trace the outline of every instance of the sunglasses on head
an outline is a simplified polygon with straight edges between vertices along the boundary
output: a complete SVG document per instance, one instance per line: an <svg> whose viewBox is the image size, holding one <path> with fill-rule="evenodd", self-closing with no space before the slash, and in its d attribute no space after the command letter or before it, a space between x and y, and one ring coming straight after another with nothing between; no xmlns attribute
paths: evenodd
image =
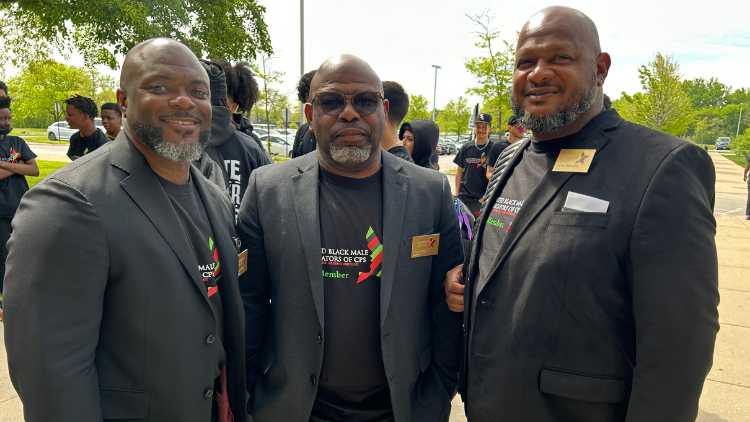
<svg viewBox="0 0 750 422"><path fill-rule="evenodd" d="M323 92L318 94L313 98L312 103L317 105L323 113L331 115L337 115L344 111L347 102L350 102L355 111L361 116L365 116L374 113L382 103L383 97L379 92L370 92L366 91L351 95L342 94L337 92Z"/></svg>

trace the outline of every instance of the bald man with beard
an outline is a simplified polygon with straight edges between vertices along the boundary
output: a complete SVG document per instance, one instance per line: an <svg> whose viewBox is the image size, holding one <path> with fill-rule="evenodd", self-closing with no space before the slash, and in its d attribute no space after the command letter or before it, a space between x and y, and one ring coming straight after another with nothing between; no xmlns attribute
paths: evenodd
<svg viewBox="0 0 750 422"><path fill-rule="evenodd" d="M125 57L117 96L120 106L127 107L128 120L115 140L51 175L24 196L15 219L7 263L5 338L11 379L23 403L26 421L96 422L115 420L202 422L245 421L244 334L242 306L238 286L238 258L233 233L233 211L226 195L189 164L200 155L211 123L208 76L194 54L178 41L154 38L132 48Z"/></svg>
<svg viewBox="0 0 750 422"><path fill-rule="evenodd" d="M451 309L464 310L467 332L462 386L469 422L523 421L528 422L637 422L653 421L694 422L704 380L710 368L718 324L717 258L714 237L714 171L710 157L695 145L623 120L614 110L604 108L603 86L610 66L610 57L600 49L596 27L588 17L574 9L553 6L533 15L519 34L512 91L513 110L534 136L509 148L508 156L500 158L491 180L466 269L466 286L449 286Z"/></svg>
<svg viewBox="0 0 750 422"><path fill-rule="evenodd" d="M355 56L345 55L326 61L315 74L304 113L316 136L318 150L295 159L253 171L240 211L239 229L242 245L250 250L247 273L239 280L247 317L247 374L251 416L255 422L376 422L447 421L457 380L461 333L460 315L449 312L441 286L450 270L463 260L450 187L445 176L383 152L380 145L388 109L380 79L368 64Z"/></svg>

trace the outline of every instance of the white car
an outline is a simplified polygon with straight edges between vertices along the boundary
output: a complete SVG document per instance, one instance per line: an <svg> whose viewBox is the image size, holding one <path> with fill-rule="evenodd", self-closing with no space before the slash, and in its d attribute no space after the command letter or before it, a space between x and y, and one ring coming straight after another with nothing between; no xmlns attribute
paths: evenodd
<svg viewBox="0 0 750 422"><path fill-rule="evenodd" d="M269 149L268 144L270 138L270 148L269 152L271 156L281 155L282 156L288 156L292 149L293 137L288 141L281 137L273 135L265 135L259 137L265 149Z"/></svg>
<svg viewBox="0 0 750 422"><path fill-rule="evenodd" d="M69 140L72 134L76 133L79 130L70 128L70 127L66 121L60 121L52 124L47 128L48 135L48 139L53 141L58 140ZM95 118L95 126L104 132L105 130L99 117Z"/></svg>

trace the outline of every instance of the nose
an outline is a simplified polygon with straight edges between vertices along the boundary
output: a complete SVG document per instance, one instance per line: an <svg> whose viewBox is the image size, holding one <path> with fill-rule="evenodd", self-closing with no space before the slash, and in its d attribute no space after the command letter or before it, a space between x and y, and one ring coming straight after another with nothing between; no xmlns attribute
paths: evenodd
<svg viewBox="0 0 750 422"><path fill-rule="evenodd" d="M177 95L169 100L169 105L181 109L190 109L196 107L195 103L190 96L187 91L183 90L178 91Z"/></svg>
<svg viewBox="0 0 750 422"><path fill-rule="evenodd" d="M355 109L351 100L347 100L344 108L339 115L339 119L348 122L354 121L359 119L360 117L358 113Z"/></svg>
<svg viewBox="0 0 750 422"><path fill-rule="evenodd" d="M551 78L552 72L550 67L548 63L543 59L539 59L536 63L532 70L528 73L527 79L534 84L542 84Z"/></svg>

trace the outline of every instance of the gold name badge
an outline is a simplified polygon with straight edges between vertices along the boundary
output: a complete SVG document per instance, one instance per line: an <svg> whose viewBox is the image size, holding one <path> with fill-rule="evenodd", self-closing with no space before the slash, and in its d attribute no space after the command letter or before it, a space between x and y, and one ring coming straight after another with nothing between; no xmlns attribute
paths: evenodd
<svg viewBox="0 0 750 422"><path fill-rule="evenodd" d="M434 256L438 254L440 234L432 234L428 235L414 236L412 239L412 247L411 258Z"/></svg>
<svg viewBox="0 0 750 422"><path fill-rule="evenodd" d="M238 254L238 276L241 276L247 271L248 267L247 261L248 255L248 250L246 249L244 250Z"/></svg>
<svg viewBox="0 0 750 422"><path fill-rule="evenodd" d="M584 173L588 173L591 164L596 153L596 149L562 149L559 154L552 171L557 172Z"/></svg>

